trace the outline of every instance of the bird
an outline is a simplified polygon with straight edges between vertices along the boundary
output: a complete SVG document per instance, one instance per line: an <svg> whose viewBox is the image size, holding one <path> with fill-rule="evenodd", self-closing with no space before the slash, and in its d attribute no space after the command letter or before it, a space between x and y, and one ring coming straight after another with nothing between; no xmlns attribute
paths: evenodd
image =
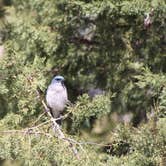
<svg viewBox="0 0 166 166"><path fill-rule="evenodd" d="M59 118L61 114L64 110L66 105L67 105L68 101L68 97L67 90L64 84L64 77L59 75L58 75L54 77L51 82L47 89L46 94L46 101L47 105L50 109L52 111L50 111L54 119L55 118Z"/></svg>

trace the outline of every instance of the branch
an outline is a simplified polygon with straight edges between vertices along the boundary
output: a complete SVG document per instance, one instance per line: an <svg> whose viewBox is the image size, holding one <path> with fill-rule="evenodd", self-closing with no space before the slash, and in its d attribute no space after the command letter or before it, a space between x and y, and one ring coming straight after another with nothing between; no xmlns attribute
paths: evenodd
<svg viewBox="0 0 166 166"><path fill-rule="evenodd" d="M60 139L64 140L72 151L73 151L74 154L77 158L78 160L80 158L78 154L78 152L76 148L75 148L73 143L71 142L73 141L71 141L65 137L65 136L61 130L59 125L58 125L56 121L58 120L56 119L54 119L51 114L49 109L43 100L42 99L42 103L44 107L46 112L51 119L51 120L53 123L53 129L55 133L56 136Z"/></svg>
<svg viewBox="0 0 166 166"><path fill-rule="evenodd" d="M31 134L40 135L44 135L48 137L52 137L52 135L47 133L42 132L34 131L30 129L25 129L23 130L14 130L0 131L0 134L8 134L19 133L20 135L20 133L24 135Z"/></svg>

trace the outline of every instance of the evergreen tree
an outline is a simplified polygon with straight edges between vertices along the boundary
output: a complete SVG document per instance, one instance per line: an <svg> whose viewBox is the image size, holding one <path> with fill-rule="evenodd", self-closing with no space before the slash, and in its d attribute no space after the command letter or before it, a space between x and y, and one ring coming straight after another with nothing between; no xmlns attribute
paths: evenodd
<svg viewBox="0 0 166 166"><path fill-rule="evenodd" d="M166 105L166 67L166 59L165 52L166 34L165 30L166 24L166 4L164 0L106 0L102 1L80 0L65 0L59 1L51 0L47 1L43 0L14 0L12 1L4 1L9 7L0 6L0 19L4 14L5 9L10 13L7 17L8 24L2 27L1 30L5 37L2 41L5 48L5 52L2 57L0 55L0 125L2 134L0 134L0 159L7 161L10 160L17 160L16 165L93 165L94 161L99 165L156 165L163 164L165 159L165 132L166 127L165 123ZM51 131L46 132L51 123L45 124L38 128L31 128L33 126L47 121L49 117L45 116L40 117L44 109L41 100L51 79L55 74L62 74L66 79L66 83L69 90L70 98L75 104L67 109L68 113L67 119L64 123L63 129L68 137L76 141L75 144L81 157L77 159L63 141L53 137ZM132 126L127 126L120 124L115 124L114 133L112 127L112 122L110 118L112 112L121 113L132 112L133 115ZM108 118L105 133L95 137L91 132L96 125L97 121L102 121L103 116ZM103 90L104 94L97 96L92 99L86 94L80 95L96 88ZM102 144L88 143L89 139L98 141L103 140ZM150 119L144 124L138 126L143 119L145 120ZM139 127L133 129L133 125ZM42 95L38 92L43 91ZM11 135L8 133L16 133ZM5 133L6 130L11 130Z"/></svg>

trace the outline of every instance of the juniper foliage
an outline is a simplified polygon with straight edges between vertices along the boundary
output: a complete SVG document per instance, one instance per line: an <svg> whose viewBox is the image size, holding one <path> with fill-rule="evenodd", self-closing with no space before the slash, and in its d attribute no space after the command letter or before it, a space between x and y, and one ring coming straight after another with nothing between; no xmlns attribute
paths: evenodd
<svg viewBox="0 0 166 166"><path fill-rule="evenodd" d="M133 116L132 124L137 127L116 124L114 130L111 127L106 134L101 135L97 141L102 140L103 144L111 144L105 148L95 145L83 144L82 147L78 144L76 145L82 158L78 161L69 149L60 140L41 135L3 134L0 135L0 159L3 164L12 160L16 161L16 165L89 165L93 165L94 161L99 165L164 165L166 155L164 150L166 145L165 135L166 95L166 79L165 75L166 71L166 56L165 52L166 34L166 4L164 0L106 0L102 1L82 0L74 0L70 1L66 0L58 1L51 0L47 1L43 0L11 0L13 1L4 0L4 3L11 6L0 6L0 15L4 16L4 10L9 12L0 26L0 33L3 38L2 43L6 53L0 56L0 123L1 131L17 129L22 130L33 125L33 124L43 111L38 88L44 93L52 77L56 74L64 75L69 92L69 98L74 102L74 106L67 109L70 113L69 118L66 123L72 131L80 131L71 133L64 129L68 136L80 142L88 140L82 131L84 127L92 129L96 123L91 119L98 120L104 116L110 117L112 112L121 113L132 112ZM87 92L92 88L98 88L103 89L106 93L92 99L85 94L80 96L83 92ZM88 138L96 141L90 129L88 131ZM150 120L144 124L138 126L142 118ZM40 123L49 119L46 116L41 118ZM48 125L42 128L45 132ZM108 127L112 123L109 118Z"/></svg>

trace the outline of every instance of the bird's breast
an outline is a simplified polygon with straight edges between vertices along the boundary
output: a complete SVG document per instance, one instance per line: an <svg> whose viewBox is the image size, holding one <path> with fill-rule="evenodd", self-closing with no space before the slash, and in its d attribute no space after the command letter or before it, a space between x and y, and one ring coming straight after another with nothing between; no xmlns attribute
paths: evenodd
<svg viewBox="0 0 166 166"><path fill-rule="evenodd" d="M68 99L67 98L67 93L66 88L60 85L55 85L57 86L52 85L51 84L48 88L46 96L46 100L49 107L51 107L52 110L57 111L63 111L64 108Z"/></svg>

